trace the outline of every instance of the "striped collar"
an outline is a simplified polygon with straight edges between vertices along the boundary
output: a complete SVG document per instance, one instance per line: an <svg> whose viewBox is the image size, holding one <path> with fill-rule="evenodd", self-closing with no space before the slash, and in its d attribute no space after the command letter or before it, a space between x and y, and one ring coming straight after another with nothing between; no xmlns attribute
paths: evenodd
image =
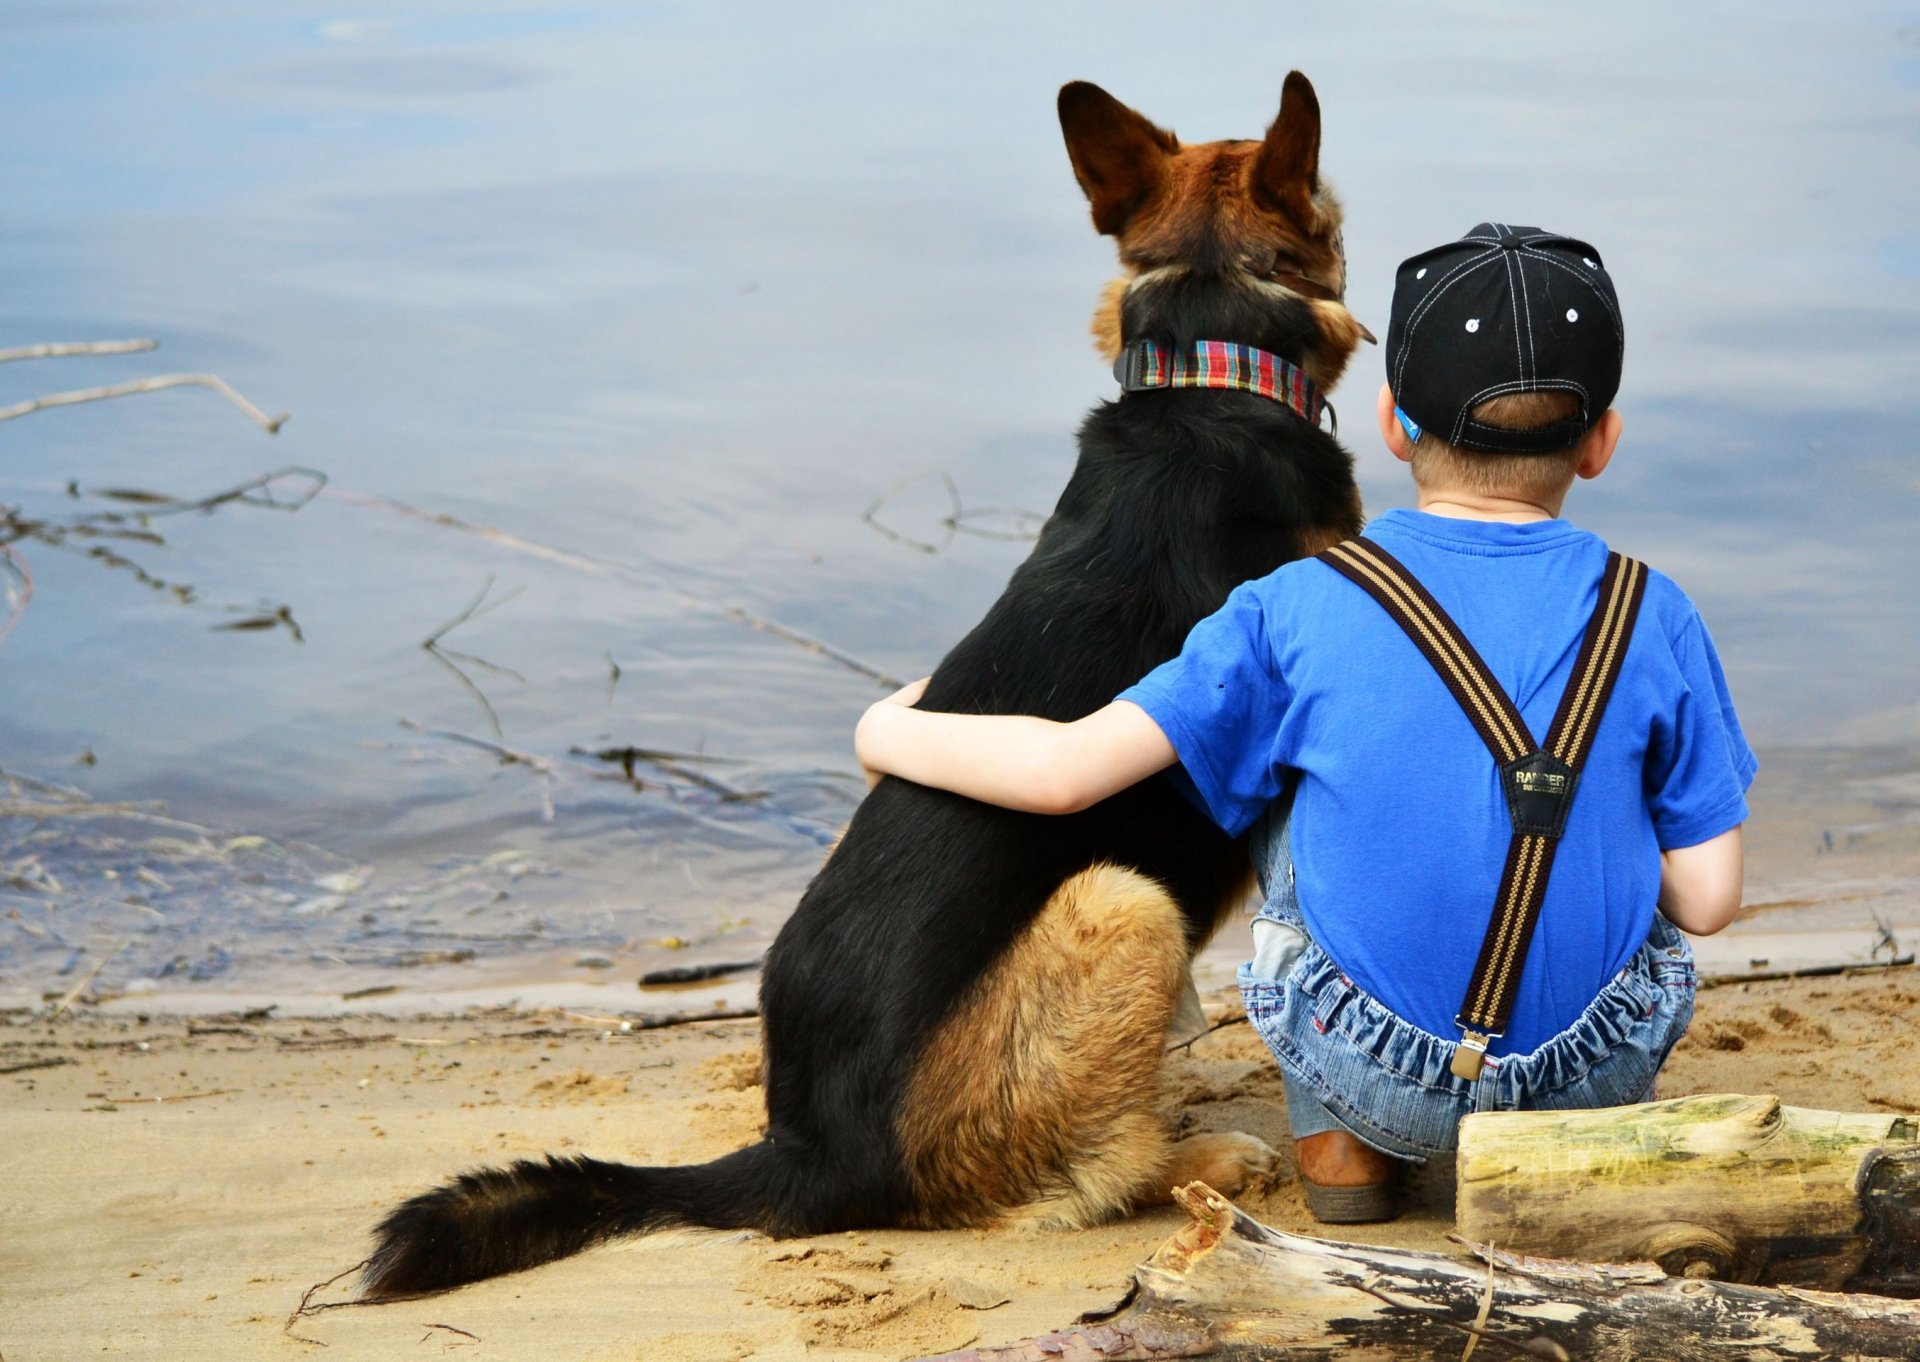
<svg viewBox="0 0 1920 1362"><path fill-rule="evenodd" d="M1332 409L1302 368L1270 352L1241 344L1201 340L1177 349L1142 339L1125 345L1114 367L1114 376L1125 392L1170 388L1234 389L1256 393L1281 403L1316 427L1320 425L1322 411Z"/></svg>

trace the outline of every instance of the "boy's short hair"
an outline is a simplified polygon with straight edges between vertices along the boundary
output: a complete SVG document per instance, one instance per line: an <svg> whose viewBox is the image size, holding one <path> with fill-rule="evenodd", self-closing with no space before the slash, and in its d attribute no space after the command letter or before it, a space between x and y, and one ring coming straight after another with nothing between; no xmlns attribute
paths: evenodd
<svg viewBox="0 0 1920 1362"><path fill-rule="evenodd" d="M1425 429L1411 449L1411 471L1417 486L1544 502L1562 495L1573 481L1580 451L1577 443L1561 450L1538 453L1489 453L1463 449L1439 438ZM1564 390L1512 393L1488 399L1471 410L1471 419L1477 424L1504 429L1524 430L1558 426L1578 411L1578 398Z"/></svg>
<svg viewBox="0 0 1920 1362"><path fill-rule="evenodd" d="M1395 403L1424 431L1450 447L1489 455L1534 456L1560 453L1573 447L1609 407L1620 385L1624 338L1618 299L1596 249L1585 242L1532 228L1484 222L1461 238L1404 260L1397 273L1385 359ZM1537 412L1508 412L1495 405L1508 397L1562 395L1558 414L1540 420Z"/></svg>

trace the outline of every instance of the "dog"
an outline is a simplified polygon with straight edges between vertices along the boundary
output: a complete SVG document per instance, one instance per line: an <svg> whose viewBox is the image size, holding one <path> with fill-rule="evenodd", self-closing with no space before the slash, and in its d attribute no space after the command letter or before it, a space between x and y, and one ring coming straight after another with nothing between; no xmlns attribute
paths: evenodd
<svg viewBox="0 0 1920 1362"><path fill-rule="evenodd" d="M1273 1152L1252 1136L1228 1132L1173 1139L1155 1108L1161 1055L1192 956L1249 890L1248 848L1220 831L1166 779L1150 779L1081 813L1051 818L1007 811L888 777L867 796L768 953L761 986L767 1127L759 1142L703 1165L646 1168L569 1156L468 1172L397 1207L382 1220L361 1285L365 1300L417 1295L547 1262L611 1237L682 1224L795 1237L865 1227L963 1228L1026 1220L1081 1227L1167 1197L1171 1186L1198 1178L1230 1194L1269 1164ZM1351 457L1331 434L1267 396L1239 390L1137 388L1093 410L1080 429L1078 464L1033 550L987 615L941 662L919 704L943 711L1030 713L1067 721L1093 711L1179 649L1190 627L1222 604L1232 587L1360 532L1361 516ZM1123 274L1102 295L1092 331L1109 360L1134 343L1234 342L1280 356L1330 388L1367 332L1346 308L1340 205L1318 172L1321 118L1312 84L1294 71L1265 137L1188 146L1091 83L1065 85L1057 104L1069 157L1098 231L1115 238Z"/></svg>

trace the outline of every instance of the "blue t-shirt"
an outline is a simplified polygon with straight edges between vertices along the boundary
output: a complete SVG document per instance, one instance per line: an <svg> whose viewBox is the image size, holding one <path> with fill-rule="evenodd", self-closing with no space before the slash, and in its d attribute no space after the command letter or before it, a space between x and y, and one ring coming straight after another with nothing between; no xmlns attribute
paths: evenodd
<svg viewBox="0 0 1920 1362"><path fill-rule="evenodd" d="M1181 653L1121 695L1145 710L1167 734L1210 817L1233 834L1247 828L1297 771L1291 847L1301 910L1313 938L1357 985L1414 1026L1448 1039L1481 945L1512 828L1491 754L1431 665L1383 608L1332 567L1307 559L1237 588L1220 610L1193 628ZM1670 579L1651 571L1635 634L1591 750L1558 852L1507 1033L1493 1053L1527 1053L1572 1023L1648 938L1660 883L1660 851L1704 842L1742 823L1756 760L1740 729L1716 653L1693 604ZM1594 606L1608 548L1599 538L1560 520L1508 525L1392 510L1369 524L1367 533L1424 583L1483 657L1538 739L1548 731Z"/></svg>

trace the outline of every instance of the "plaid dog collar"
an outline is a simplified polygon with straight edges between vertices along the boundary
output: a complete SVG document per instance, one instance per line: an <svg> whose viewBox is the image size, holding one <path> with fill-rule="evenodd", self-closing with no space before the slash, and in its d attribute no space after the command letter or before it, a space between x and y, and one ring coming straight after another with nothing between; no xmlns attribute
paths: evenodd
<svg viewBox="0 0 1920 1362"><path fill-rule="evenodd" d="M1331 414L1331 408L1302 368L1272 353L1249 346L1226 342L1199 341L1178 350L1142 339L1125 345L1114 367L1114 376L1125 392L1170 388L1234 389L1256 393L1283 404L1314 426L1319 426L1323 410Z"/></svg>

